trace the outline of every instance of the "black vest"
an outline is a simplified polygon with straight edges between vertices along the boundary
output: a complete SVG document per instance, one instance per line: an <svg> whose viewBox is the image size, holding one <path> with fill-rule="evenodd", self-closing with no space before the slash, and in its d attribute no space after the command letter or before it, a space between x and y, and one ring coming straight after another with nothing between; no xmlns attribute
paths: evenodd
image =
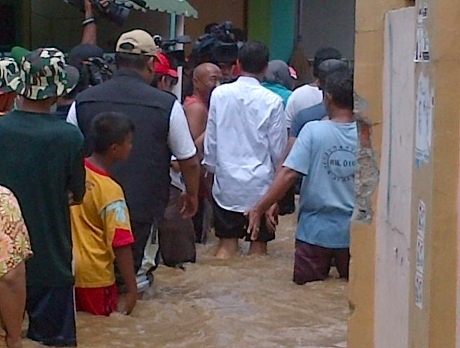
<svg viewBox="0 0 460 348"><path fill-rule="evenodd" d="M137 72L123 69L115 74L112 79L100 85L88 89L78 95L76 100L78 125L87 140L87 146L90 146L87 136L89 133L92 119L101 112L111 111L124 113L134 122L135 128L132 151L127 161L115 164L111 171L111 176L123 187L132 220L139 222L159 222L163 217L168 201L170 178L169 173L171 152L168 146L168 139L170 115L175 99L174 97L148 85Z"/></svg>

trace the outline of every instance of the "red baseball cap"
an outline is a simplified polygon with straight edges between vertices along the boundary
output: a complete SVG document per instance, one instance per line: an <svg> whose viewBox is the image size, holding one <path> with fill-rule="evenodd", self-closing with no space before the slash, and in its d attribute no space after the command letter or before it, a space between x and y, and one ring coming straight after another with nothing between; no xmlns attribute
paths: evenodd
<svg viewBox="0 0 460 348"><path fill-rule="evenodd" d="M167 75L176 78L178 77L177 71L171 68L171 65L168 58L167 58L165 54L161 53L158 53L156 57L157 58L154 64L154 70L156 74Z"/></svg>

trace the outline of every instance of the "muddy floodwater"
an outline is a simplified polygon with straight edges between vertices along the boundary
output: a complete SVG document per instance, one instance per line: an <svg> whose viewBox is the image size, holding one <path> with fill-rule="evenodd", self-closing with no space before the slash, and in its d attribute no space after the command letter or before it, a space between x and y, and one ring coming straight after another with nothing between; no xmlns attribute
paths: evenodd
<svg viewBox="0 0 460 348"><path fill-rule="evenodd" d="M154 287L145 294L145 300L139 301L133 316L127 317L117 314L108 318L91 316L79 313L77 323L79 348L130 347L200 348L225 347L259 347L263 348L288 347L341 347L346 347L346 337L348 309L346 282L332 278L326 281L299 286L292 283L293 254L296 219L294 215L281 218L276 241L269 244L269 255L264 257L240 257L225 261L219 261L212 258L216 240L212 238L208 245L198 245L198 264L187 265L185 271L161 266L156 270ZM33 342L25 341L24 348L41 347ZM244 252L247 246L242 243L240 251Z"/></svg>

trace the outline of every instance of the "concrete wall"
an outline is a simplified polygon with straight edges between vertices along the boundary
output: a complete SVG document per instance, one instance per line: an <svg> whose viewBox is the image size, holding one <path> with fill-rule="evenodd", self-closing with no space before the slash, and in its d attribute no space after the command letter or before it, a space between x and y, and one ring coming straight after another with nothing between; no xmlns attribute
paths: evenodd
<svg viewBox="0 0 460 348"><path fill-rule="evenodd" d="M412 216L413 225L417 225L418 215L418 201L422 199L426 207L424 250L423 282L420 287L422 306L416 306L417 294L415 286L411 287L410 309L411 329L410 345L421 348L442 347L455 347L457 311L457 278L453 275L458 275L457 262L458 258L457 247L458 215L457 217L459 162L459 117L460 109L457 99L457 87L460 82L460 43L457 38L460 34L460 27L458 23L458 14L460 10L460 1L437 0L417 1L418 9L428 6L427 18L421 25L426 31L429 42L431 59L428 63L416 63L416 94L417 108L422 111L430 106L433 111L418 113L416 143L422 150L425 139L427 152L422 161L414 163L412 195L413 199ZM412 238L412 257L416 257L416 239ZM415 276L416 272L415 265L411 265L411 273Z"/></svg>
<svg viewBox="0 0 460 348"><path fill-rule="evenodd" d="M271 59L279 59L288 62L293 52L295 38L296 10L296 0L250 0L248 3L248 34L249 38L261 41L268 45L270 49Z"/></svg>
<svg viewBox="0 0 460 348"><path fill-rule="evenodd" d="M23 0L22 15L20 22L22 30L19 32L17 44L21 44L31 48L49 45L56 46L64 50L68 50L80 42L82 29L81 25L82 15L79 11L60 0L37 1L33 0ZM191 5L199 11L199 19L187 18L185 22L185 34L190 35L193 41L202 34L204 26L211 22L221 23L228 20L232 21L236 27L246 29L245 0L213 0L212 4L205 0L190 0ZM122 28L120 28L106 20L100 20L98 24L99 44L107 51L113 51L118 36L125 31L136 28L142 28L154 34L159 34L169 39L170 14L154 11L141 12L133 10ZM14 0L0 0L0 3L14 2ZM186 45L186 50L191 51L191 45Z"/></svg>
<svg viewBox="0 0 460 348"><path fill-rule="evenodd" d="M303 0L302 23L302 35L309 58L313 59L316 49L323 47L334 47L340 50L345 58L352 61L354 57L355 23L355 0Z"/></svg>
<svg viewBox="0 0 460 348"><path fill-rule="evenodd" d="M375 125L373 129L373 136L374 146L377 152L382 152L382 126L383 104L382 100L383 92L383 72L384 20L385 12L406 6L405 0L370 1L366 0L356 0L355 76L355 88L368 102L370 106L368 116ZM349 293L350 309L348 347L353 348L369 348L374 347L374 331L375 315L374 301L375 295L376 225L376 218L371 226L354 224L351 233L351 271L349 285ZM374 195L374 210L377 209L377 195Z"/></svg>
<svg viewBox="0 0 460 348"><path fill-rule="evenodd" d="M374 127L375 145L386 159L382 158L382 181L377 205L377 223L368 227L354 226L352 233L352 266L350 284L350 302L352 311L349 322L349 347L443 348L460 346L460 333L459 308L460 304L459 253L459 182L460 108L457 101L460 78L460 49L458 17L460 1L436 0L416 0L417 11L428 8L426 19L416 18L417 29L429 43L430 60L413 64L415 54L411 57L406 50L394 53L394 67L387 65L387 76L393 78L384 82L389 107L384 108L383 126ZM372 120L380 125L382 118L382 104L381 73L384 66L382 61L383 17L392 7L404 7L404 1L373 1L357 0L356 70L355 87L370 103ZM415 93L410 84L410 80L394 75L403 69L410 72L410 63L415 67ZM410 97L415 94L415 122L411 129L413 117L408 108ZM415 147L409 154L410 136L415 138ZM399 119L390 118L388 114L397 110ZM409 39L393 37L394 42ZM398 168L393 168L391 163L398 163ZM397 86L400 90L400 95L395 94ZM407 218L409 212L410 218L409 228ZM396 143L396 151L391 151Z"/></svg>
<svg viewBox="0 0 460 348"><path fill-rule="evenodd" d="M414 138L415 120L414 75L415 71L413 60L415 49L415 7L387 12L386 18L384 51L385 55L384 74L383 133L381 156L381 171L378 204L376 240L375 297L375 348L406 348L408 343L409 323L409 290L413 283L410 276L411 252L411 221L412 199L410 192L412 188L412 169L414 161Z"/></svg>
<svg viewBox="0 0 460 348"><path fill-rule="evenodd" d="M81 24L83 15L79 11L60 0L48 0L46 1L30 1L30 8L31 13L30 20L30 38L28 44L29 48L34 48L42 46L56 46L63 50L68 50L80 42L82 29ZM145 29L153 34L158 33L162 35L169 36L169 14L151 11L144 12L133 10L122 28L117 27L116 25L105 20L98 21L98 44L108 52L113 51L117 39L122 32L137 28Z"/></svg>
<svg viewBox="0 0 460 348"><path fill-rule="evenodd" d="M222 23L225 21L232 21L235 27L246 29L246 24L245 1L243 0L189 0L189 3L197 10L199 15L198 19L187 18L185 24L185 33L191 36L193 40L194 40L204 33L204 27L211 22ZM187 47L187 51L190 51L190 47Z"/></svg>

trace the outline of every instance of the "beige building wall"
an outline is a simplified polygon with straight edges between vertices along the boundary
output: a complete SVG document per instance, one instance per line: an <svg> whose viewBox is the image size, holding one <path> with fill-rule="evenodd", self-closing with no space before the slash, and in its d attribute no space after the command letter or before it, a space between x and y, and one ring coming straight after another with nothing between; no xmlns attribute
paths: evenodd
<svg viewBox="0 0 460 348"><path fill-rule="evenodd" d="M406 348L408 343L409 321L409 293L413 283L411 275L411 224L412 198L411 193L415 138L415 100L414 89L415 69L414 65L416 12L414 7L387 12L385 20L384 65L384 81L382 139L380 170L381 170L376 221L375 313L375 348Z"/></svg>
<svg viewBox="0 0 460 348"><path fill-rule="evenodd" d="M370 104L369 116L374 124L373 133L374 148L379 153L381 152L382 128L383 64L384 28L384 16L387 11L406 6L406 1L402 0L372 1L366 0L356 0L355 73L355 88ZM376 243L376 218L371 226L354 224L351 233L351 268L349 292L350 310L348 348L369 348L374 347L374 327L375 319L374 312ZM377 205L377 194L374 194L374 212Z"/></svg>
<svg viewBox="0 0 460 348"><path fill-rule="evenodd" d="M426 160L414 165L412 194L413 200L412 217L414 226L418 226L418 201L424 201L426 208L423 279L421 286L411 288L411 325L410 346L424 348L441 347L455 347L456 336L457 278L457 241L458 223L457 208L459 199L458 195L459 155L459 115L460 107L457 100L457 92L460 76L460 43L458 39L460 28L458 20L460 1L434 0L427 1L417 1L417 10L428 8L427 19L419 26L425 29L430 48L430 62L416 64L416 104L418 109L432 108L432 116L428 118L418 114L417 127L426 128L427 151ZM415 261L417 255L417 239L412 238L412 257ZM416 275L416 262L412 262L412 274ZM421 298L423 306L416 306L417 298ZM419 147L423 148L423 141Z"/></svg>
<svg viewBox="0 0 460 348"><path fill-rule="evenodd" d="M384 16L390 10L415 4L402 1L379 1L357 0L356 64L355 88L370 102L369 115L374 123L374 146L381 155L382 182L374 203L376 214L373 226L354 226L352 233L352 257L350 291L349 347L428 348L441 348L460 347L459 230L459 158L460 106L458 102L458 88L460 76L460 27L458 20L460 1L434 0L416 0L416 11L427 9L425 19L417 13L414 26L404 32L392 32L393 39L400 42L408 38L394 37L413 34L415 25L419 44L429 43L430 59L426 62L414 62L415 54L398 52L394 70L388 69L387 77L402 69L407 72L407 80L394 76L392 81L382 79L384 68ZM386 107L382 110L383 91L390 97ZM415 116L408 108L412 97L414 101ZM395 129L391 120L404 127ZM391 119L388 111L398 113ZM400 208L389 215L388 209ZM411 83L411 70L414 74Z"/></svg>

